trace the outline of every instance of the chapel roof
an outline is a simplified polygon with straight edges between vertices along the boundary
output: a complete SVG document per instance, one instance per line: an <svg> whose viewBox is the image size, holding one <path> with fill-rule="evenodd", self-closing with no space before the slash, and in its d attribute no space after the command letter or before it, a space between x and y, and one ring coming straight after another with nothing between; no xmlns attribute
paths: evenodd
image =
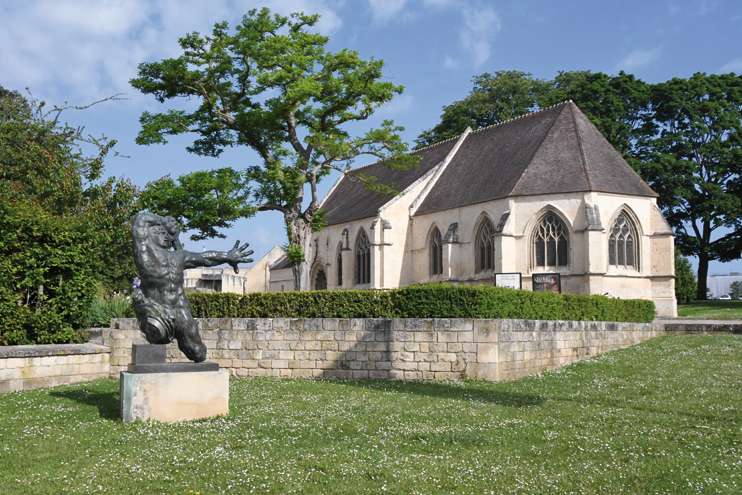
<svg viewBox="0 0 742 495"><path fill-rule="evenodd" d="M335 185L323 202L321 207L326 211L325 218L329 226L378 215L378 209L390 201L394 196L387 194L380 195L376 192L367 190L366 186L357 178L350 174L346 174ZM456 143L456 138L423 149L411 152L412 156L420 156L420 161L418 167L403 171L388 168L383 162L378 162L353 170L367 177L376 177L378 183L393 187L399 191L403 191L427 173L444 159Z"/></svg>
<svg viewBox="0 0 742 495"><path fill-rule="evenodd" d="M363 174L376 176L383 184L395 183L402 191L441 162L458 141L463 141L433 186L426 193L414 215L418 215L510 197L594 191L639 196L657 197L654 193L573 102L568 101L531 114L481 129L415 152L423 158L419 167L406 172L387 169L381 162L361 168ZM322 204L328 224L333 225L376 215L379 208L390 200L391 196L379 197L376 193L367 191L360 181L342 177Z"/></svg>

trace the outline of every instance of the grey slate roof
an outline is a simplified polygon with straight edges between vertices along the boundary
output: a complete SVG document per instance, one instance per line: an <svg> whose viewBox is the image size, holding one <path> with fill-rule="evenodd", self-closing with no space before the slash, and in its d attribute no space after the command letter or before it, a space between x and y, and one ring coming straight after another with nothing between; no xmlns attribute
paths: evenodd
<svg viewBox="0 0 742 495"><path fill-rule="evenodd" d="M287 268L292 268L295 264L289 260L287 256L283 255L271 265L269 267L270 270L277 270Z"/></svg>
<svg viewBox="0 0 742 495"><path fill-rule="evenodd" d="M657 196L631 168L573 102L566 102L532 114L472 132L464 140L457 152L414 214L419 215L508 197L592 191L651 197ZM376 215L379 208L391 199L366 190L360 182L346 176L337 185L324 202L328 224L333 225ZM420 167L406 172L387 169L381 162L361 168L362 173L377 177L382 184L395 184L402 191L443 160L456 143L455 139L414 152L422 157Z"/></svg>
<svg viewBox="0 0 742 495"><path fill-rule="evenodd" d="M595 191L652 197L656 195L572 102L566 102L542 111L473 132L465 140L448 166L415 213L417 215L514 196L524 196L589 191Z"/></svg>
<svg viewBox="0 0 742 495"><path fill-rule="evenodd" d="M362 183L351 175L345 175L323 203L322 208L326 210L325 219L329 225L334 225L364 218L377 216L377 210L394 197L387 194L380 197L376 192L368 191ZM452 139L424 149L410 153L421 157L418 168L402 171L387 168L382 161L355 169L364 175L376 177L379 184L394 185L398 191L402 191L428 172L443 160L456 143L456 139Z"/></svg>

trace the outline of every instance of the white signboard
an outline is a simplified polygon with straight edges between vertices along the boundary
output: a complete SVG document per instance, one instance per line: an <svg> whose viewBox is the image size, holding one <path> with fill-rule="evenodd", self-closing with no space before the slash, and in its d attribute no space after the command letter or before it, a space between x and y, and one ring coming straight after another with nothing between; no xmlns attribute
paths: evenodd
<svg viewBox="0 0 742 495"><path fill-rule="evenodd" d="M495 286L499 287L503 287L515 289L522 289L521 273L496 273L495 276Z"/></svg>

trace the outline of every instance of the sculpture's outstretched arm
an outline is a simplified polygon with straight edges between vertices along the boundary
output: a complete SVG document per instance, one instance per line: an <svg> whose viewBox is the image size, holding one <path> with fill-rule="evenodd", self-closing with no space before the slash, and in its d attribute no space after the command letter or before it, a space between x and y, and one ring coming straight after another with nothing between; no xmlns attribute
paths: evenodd
<svg viewBox="0 0 742 495"><path fill-rule="evenodd" d="M254 251L244 251L250 245L246 242L243 246L239 247L239 241L237 241L234 247L229 252L212 251L208 251L201 253L197 253L185 251L185 268L192 268L201 266L205 266L209 267L221 264L226 263L233 267L235 273L239 273L238 263L250 263L254 259L248 258Z"/></svg>

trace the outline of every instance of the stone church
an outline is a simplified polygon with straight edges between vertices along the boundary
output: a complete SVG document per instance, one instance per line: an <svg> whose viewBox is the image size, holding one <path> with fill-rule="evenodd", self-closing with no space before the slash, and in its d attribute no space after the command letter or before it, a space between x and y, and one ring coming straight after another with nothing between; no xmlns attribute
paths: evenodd
<svg viewBox="0 0 742 495"><path fill-rule="evenodd" d="M613 297L653 299L659 315L676 316L674 289L674 233L656 205L657 196L571 101L535 113L475 131L468 129L460 136L411 153L421 158L418 168L407 171L388 170L381 162L362 167L359 171L401 191L397 196L382 196L368 190L351 174L342 175L321 203L328 225L315 235L310 254L312 289L386 289L441 281L464 285L493 284L495 274L508 273L520 274L522 289L532 290L534 275L559 274L563 294L608 294ZM291 264L283 257L270 267L270 291L292 290Z"/></svg>

